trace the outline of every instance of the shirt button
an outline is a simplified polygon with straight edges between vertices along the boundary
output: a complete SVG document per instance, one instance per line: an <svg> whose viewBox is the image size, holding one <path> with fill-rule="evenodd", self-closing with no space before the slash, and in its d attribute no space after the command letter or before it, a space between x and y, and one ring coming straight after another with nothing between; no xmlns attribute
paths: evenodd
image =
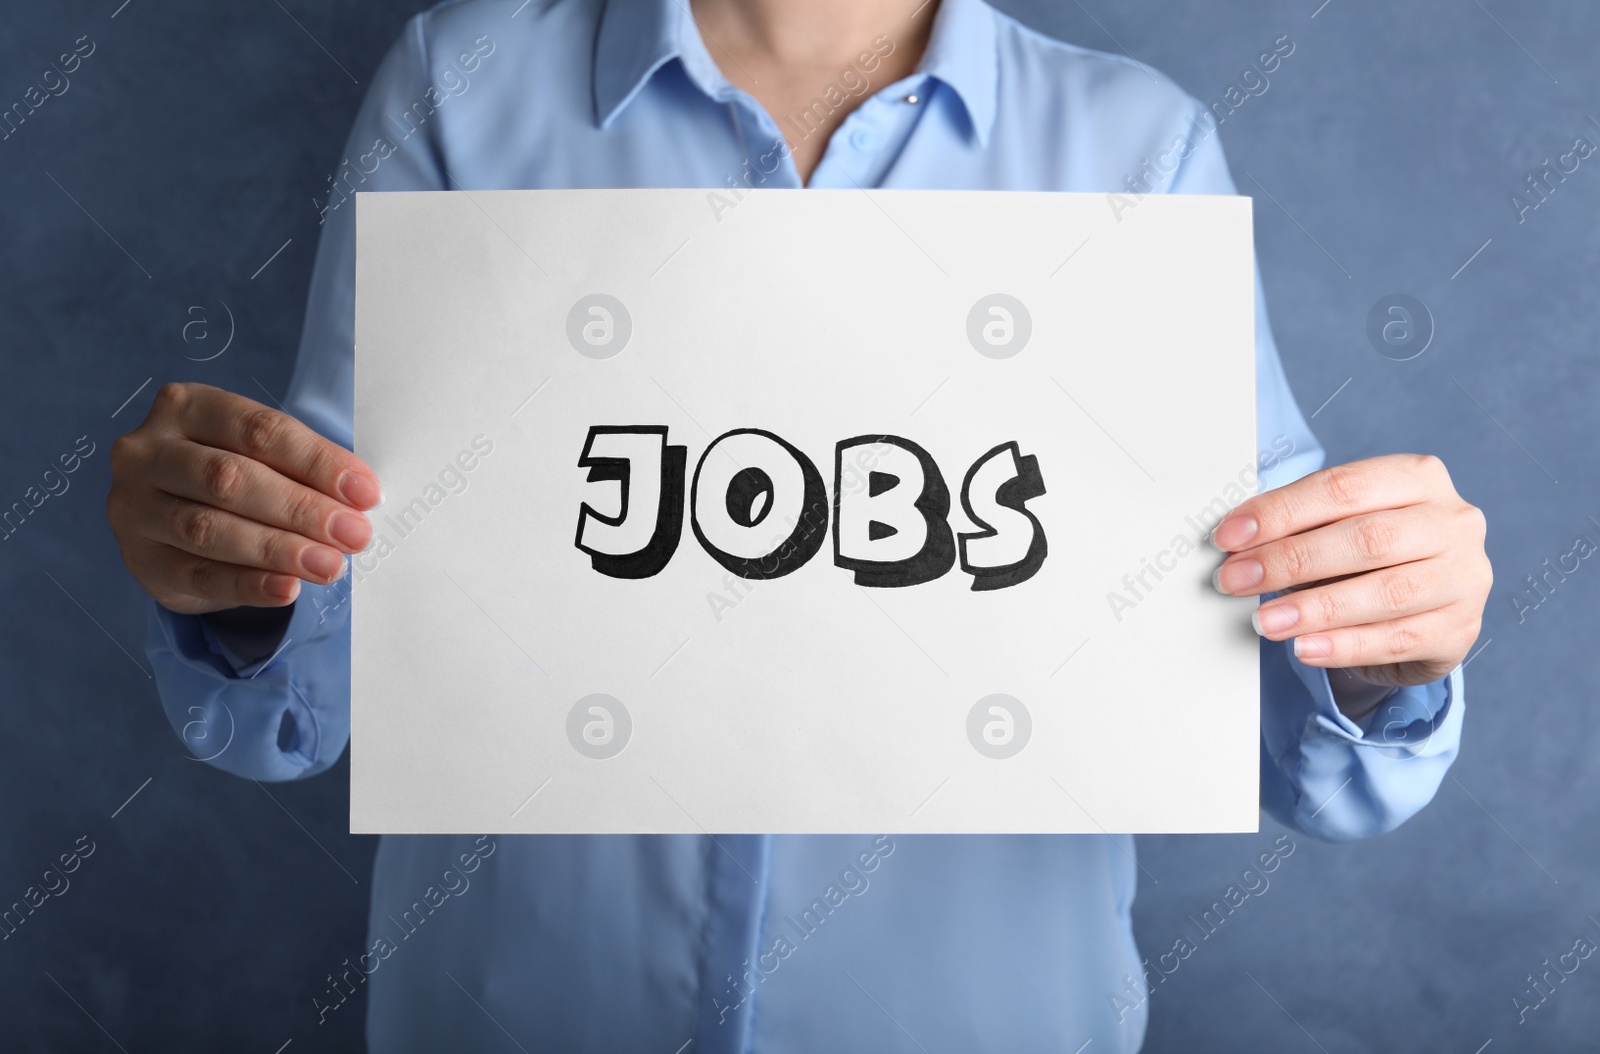
<svg viewBox="0 0 1600 1054"><path fill-rule="evenodd" d="M872 144L873 138L867 130L863 129L857 129L851 133L849 140L851 146L858 150L865 150Z"/></svg>

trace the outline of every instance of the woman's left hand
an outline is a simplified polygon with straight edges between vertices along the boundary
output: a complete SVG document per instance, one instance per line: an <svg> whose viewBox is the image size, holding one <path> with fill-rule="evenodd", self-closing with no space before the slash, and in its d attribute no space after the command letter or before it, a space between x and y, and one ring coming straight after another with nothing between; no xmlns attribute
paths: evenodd
<svg viewBox="0 0 1600 1054"><path fill-rule="evenodd" d="M1286 593L1261 605L1253 618L1258 632L1272 641L1294 638L1295 655L1307 665L1342 669L1372 685L1388 687L1423 684L1443 678L1463 660L1477 637L1493 574L1484 547L1485 515L1458 495L1442 461L1430 455L1388 455L1327 468L1243 502L1216 526L1212 544L1230 554L1215 574L1217 589L1234 596Z"/></svg>

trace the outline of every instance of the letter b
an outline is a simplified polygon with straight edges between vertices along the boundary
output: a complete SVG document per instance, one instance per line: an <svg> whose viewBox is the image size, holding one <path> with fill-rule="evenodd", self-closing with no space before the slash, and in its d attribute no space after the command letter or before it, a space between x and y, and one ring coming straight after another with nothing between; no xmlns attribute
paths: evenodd
<svg viewBox="0 0 1600 1054"><path fill-rule="evenodd" d="M856 585L886 587L911 586L939 578L955 564L955 539L946 519L950 509L950 495L939 468L926 450L908 439L886 436L860 436L840 442L836 447L834 541L836 565L853 572ZM847 493L841 482L847 452L865 444L881 448L877 464L869 473L866 490Z"/></svg>

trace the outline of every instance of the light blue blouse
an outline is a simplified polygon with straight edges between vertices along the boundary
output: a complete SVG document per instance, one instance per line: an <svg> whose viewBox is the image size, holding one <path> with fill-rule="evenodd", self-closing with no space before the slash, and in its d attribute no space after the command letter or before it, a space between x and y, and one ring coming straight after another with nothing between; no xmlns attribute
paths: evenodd
<svg viewBox="0 0 1600 1054"><path fill-rule="evenodd" d="M1166 948L1136 951L1128 918L1138 879L1131 838L1104 836L902 836L384 837L377 856L367 945L306 991L307 1023L354 1011L344 1000L366 986L372 1051L655 1051L664 1054L843 1051L1136 1051L1144 1033L1143 985L1157 977ZM555 187L801 185L780 136L806 134L804 115L769 115L720 73L682 0L474 0L440 5L413 19L372 80L342 160L316 201L325 223L287 409L335 441L351 445L354 191ZM924 11L936 24L916 73L896 83L878 83L889 39L862 40L862 56L818 96L825 108L851 93L864 101L832 135L811 186L1235 194L1211 110L1138 62L1053 41L974 0L946 0ZM1396 826L1430 800L1456 752L1463 710L1461 676L1399 692L1360 725L1338 713L1324 672L1298 664L1285 644L1262 643L1262 807L1298 832L1333 841L1373 835ZM305 587L277 654L253 663L222 645L205 620L153 608L148 646L169 718L199 757L230 735L214 766L263 781L305 778L329 767L349 737L349 607ZM1284 379L1257 283L1260 448L1294 450L1262 476L1276 487L1317 468L1324 458Z"/></svg>

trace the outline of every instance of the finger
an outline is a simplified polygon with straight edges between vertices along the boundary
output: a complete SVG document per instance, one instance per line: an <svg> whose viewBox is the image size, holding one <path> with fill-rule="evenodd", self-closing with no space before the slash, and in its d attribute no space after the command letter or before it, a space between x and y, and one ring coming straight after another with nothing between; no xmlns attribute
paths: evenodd
<svg viewBox="0 0 1600 1054"><path fill-rule="evenodd" d="M327 585L341 577L346 565L345 557L336 549L283 530L274 529L229 511L162 493L150 507L142 511L135 526L145 537L188 553L224 563L294 575L315 584Z"/></svg>
<svg viewBox="0 0 1600 1054"><path fill-rule="evenodd" d="M194 555L173 547L156 544L141 558L141 582L161 604L177 611L201 611L243 606L281 607L293 602L299 596L301 581L293 576L271 571L225 563Z"/></svg>
<svg viewBox="0 0 1600 1054"><path fill-rule="evenodd" d="M1359 516L1228 556L1215 574L1214 582L1220 591L1235 596L1263 594L1352 575L1438 555L1449 533L1437 529L1440 512L1436 506L1416 506Z"/></svg>
<svg viewBox="0 0 1600 1054"><path fill-rule="evenodd" d="M187 437L199 443L228 450L263 464L296 481L357 508L366 509L377 505L382 498L377 478L367 466L351 452L320 435L291 416L234 393L196 385L172 385L162 389L161 396L175 402L173 409Z"/></svg>
<svg viewBox="0 0 1600 1054"><path fill-rule="evenodd" d="M150 467L152 484L168 494L234 513L247 519L352 553L361 550L371 540L372 528L366 516L337 501L285 477L261 463L232 452L183 440L162 443Z"/></svg>
<svg viewBox="0 0 1600 1054"><path fill-rule="evenodd" d="M1437 560L1422 560L1312 587L1263 603L1251 617L1257 632L1268 639L1279 640L1346 627L1382 623L1433 610L1454 600L1456 591L1448 578L1440 574Z"/></svg>
<svg viewBox="0 0 1600 1054"><path fill-rule="evenodd" d="M1346 627L1294 638L1294 653L1304 664L1324 668L1381 667L1412 662L1422 662L1435 658L1429 644L1449 629L1449 616L1445 608L1386 622Z"/></svg>
<svg viewBox="0 0 1600 1054"><path fill-rule="evenodd" d="M1212 532L1212 543L1222 551L1235 552L1366 513L1417 504L1451 486L1443 462L1432 456L1403 454L1382 456L1323 469L1277 489L1249 498L1223 519Z"/></svg>

